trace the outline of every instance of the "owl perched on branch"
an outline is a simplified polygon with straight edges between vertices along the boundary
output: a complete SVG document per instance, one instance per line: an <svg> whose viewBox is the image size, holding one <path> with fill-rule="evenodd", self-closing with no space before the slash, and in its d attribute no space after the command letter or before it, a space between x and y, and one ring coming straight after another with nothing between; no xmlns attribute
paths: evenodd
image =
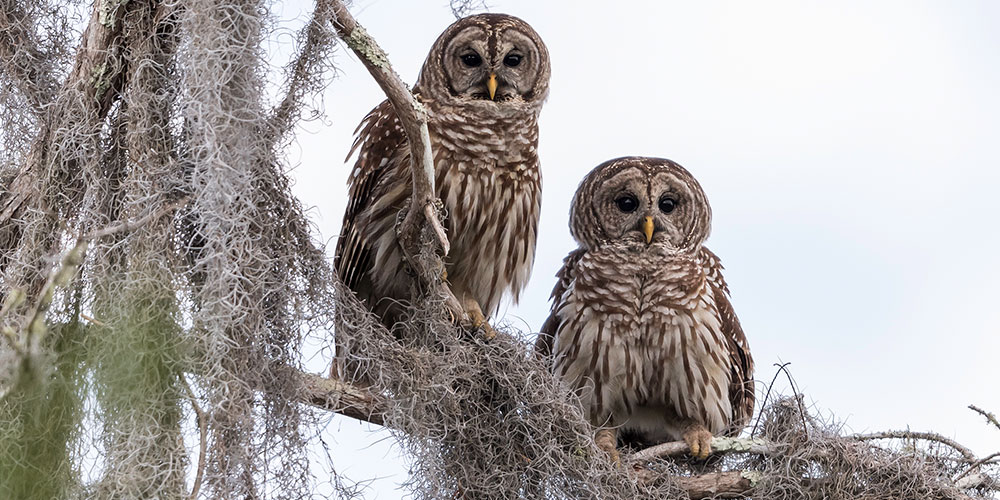
<svg viewBox="0 0 1000 500"><path fill-rule="evenodd" d="M571 211L570 230L580 246L566 258L553 293L553 309L539 336L537 350L550 358L553 371L579 395L591 422L598 427L596 442L617 460L617 435L647 444L683 439L697 458L708 457L712 434L737 435L752 415L754 405L753 364L746 338L730 303L719 259L703 245L710 232L711 211L705 195L696 180L682 166L665 159L628 157L604 162L587 175L577 190Z"/></svg>
<svg viewBox="0 0 1000 500"><path fill-rule="evenodd" d="M515 300L527 282L534 257L540 202L540 173L537 152L538 131L537 118L548 91L550 69L548 51L537 33L526 22L508 15L484 14L462 18L447 28L432 46L413 91L416 98L427 110L438 197L443 201L446 231L452 248L445 259L447 281L475 326L492 331L485 319L496 311L505 292L511 292ZM408 207L412 187L408 142L390 102L382 102L362 121L352 152L360 152L349 180L349 199L334 262L340 277L389 327L400 318L400 303L409 299L411 281L395 231L398 213Z"/></svg>

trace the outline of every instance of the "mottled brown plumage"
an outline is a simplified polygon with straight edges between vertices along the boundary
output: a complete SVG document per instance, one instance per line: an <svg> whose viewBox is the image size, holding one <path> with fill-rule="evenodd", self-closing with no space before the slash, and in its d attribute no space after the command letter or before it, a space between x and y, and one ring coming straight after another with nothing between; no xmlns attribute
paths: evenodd
<svg viewBox="0 0 1000 500"><path fill-rule="evenodd" d="M730 303L719 259L703 245L710 232L711 211L703 191L690 173L672 161L653 158L629 157L608 161L594 169L581 183L571 207L571 231L580 246L566 257L552 295L553 309L539 336L537 350L551 361L553 371L578 394L592 423L602 429L597 436L598 443L616 457L614 435L618 430L648 444L685 438L696 456L707 457L711 434L737 435L753 413L753 364L746 339Z"/></svg>
<svg viewBox="0 0 1000 500"><path fill-rule="evenodd" d="M463 18L447 28L431 48L414 89L415 98L426 107L435 166L437 194L445 204L445 228L452 247L445 261L449 284L475 321L495 313L505 292L510 292L516 300L527 281L533 261L540 204L540 174L537 153L537 118L547 94L550 69L547 50L538 35L526 22L508 15L486 14ZM352 152L360 153L349 180L349 200L334 262L340 276L390 327L398 318L400 303L409 299L411 275L407 272L395 229L398 213L407 207L411 189L408 143L391 105L386 101L375 108L362 122Z"/></svg>

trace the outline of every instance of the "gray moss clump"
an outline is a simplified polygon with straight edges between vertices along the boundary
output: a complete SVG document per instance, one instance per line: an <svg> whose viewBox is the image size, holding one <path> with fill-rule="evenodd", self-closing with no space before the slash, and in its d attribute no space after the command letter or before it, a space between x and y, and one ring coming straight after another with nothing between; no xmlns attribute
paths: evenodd
<svg viewBox="0 0 1000 500"><path fill-rule="evenodd" d="M82 399L85 387L83 364L83 328L78 322L58 328L49 336L50 344L46 348L51 354L50 363L39 371L46 375L40 379L27 372L0 402L0 494L0 498L17 499L56 499L72 497L78 483L78 472L73 450L80 431L79 424L82 417Z"/></svg>

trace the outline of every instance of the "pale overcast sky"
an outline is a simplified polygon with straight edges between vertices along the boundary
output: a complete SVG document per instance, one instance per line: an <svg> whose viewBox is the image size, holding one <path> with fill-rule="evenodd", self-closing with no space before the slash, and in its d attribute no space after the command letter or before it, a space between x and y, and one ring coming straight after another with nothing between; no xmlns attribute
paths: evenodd
<svg viewBox="0 0 1000 500"><path fill-rule="evenodd" d="M1000 433L965 407L972 403L1000 413L1000 270L998 229L1000 174L1000 3L990 1L688 2L490 1L490 11L513 14L531 23L547 43L552 59L551 93L540 122L543 195L541 227L532 279L521 304L504 307L499 320L536 332L548 313L548 296L563 256L576 246L566 227L570 199L583 175L604 160L623 155L667 156L688 168L704 186L714 211L713 232L707 244L723 259L734 300L758 366L757 380L769 383L777 361L788 362L801 390L817 407L845 422L849 431L896 429L931 430L953 437L982 454L1000 450ZM341 74L322 97L326 120L304 123L289 154L296 190L331 251L340 227L351 163L343 163L356 125L384 96L362 66L342 46L334 58ZM385 49L404 80L412 83L434 39L453 19L445 0L356 0L352 12ZM381 476L366 491L366 498L399 499L406 468L384 433L339 416L331 422L327 436L339 471L355 482ZM312 4L292 2L275 14L302 23ZM328 360L315 358L315 371L325 371Z"/></svg>

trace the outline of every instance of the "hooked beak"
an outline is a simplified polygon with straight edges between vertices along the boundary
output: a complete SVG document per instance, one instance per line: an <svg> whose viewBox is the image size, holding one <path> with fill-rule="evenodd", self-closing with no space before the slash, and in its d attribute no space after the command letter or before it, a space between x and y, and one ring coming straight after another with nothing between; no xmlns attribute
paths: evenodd
<svg viewBox="0 0 1000 500"><path fill-rule="evenodd" d="M498 85L495 73L491 73L487 82L487 86L491 100L495 100L495 95Z"/></svg>
<svg viewBox="0 0 1000 500"><path fill-rule="evenodd" d="M651 241L653 236L654 230L654 226L653 217L646 215L643 226L643 231L646 237L647 243L648 245Z"/></svg>

